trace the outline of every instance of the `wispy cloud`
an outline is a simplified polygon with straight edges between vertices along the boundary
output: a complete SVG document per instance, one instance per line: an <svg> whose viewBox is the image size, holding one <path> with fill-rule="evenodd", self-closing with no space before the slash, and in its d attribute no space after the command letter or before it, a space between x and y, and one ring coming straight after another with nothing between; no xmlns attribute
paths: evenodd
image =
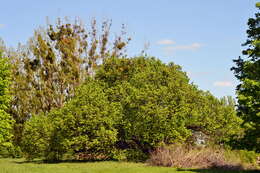
<svg viewBox="0 0 260 173"><path fill-rule="evenodd" d="M196 50L202 47L202 44L198 43L193 43L189 45L180 45L172 46L168 46L164 48L163 49L164 52L168 55L169 55L176 51L181 50Z"/></svg>
<svg viewBox="0 0 260 173"><path fill-rule="evenodd" d="M4 24L0 24L0 29L5 27L5 25Z"/></svg>
<svg viewBox="0 0 260 173"><path fill-rule="evenodd" d="M216 87L232 87L233 85L234 84L230 81L216 81L212 84Z"/></svg>
<svg viewBox="0 0 260 173"><path fill-rule="evenodd" d="M158 44L161 45L170 45L175 44L175 41L169 39L165 39L164 40L160 40L156 43Z"/></svg>
<svg viewBox="0 0 260 173"><path fill-rule="evenodd" d="M189 45L179 45L166 47L166 49L171 50L195 50L200 48L203 46L199 43L193 43Z"/></svg>

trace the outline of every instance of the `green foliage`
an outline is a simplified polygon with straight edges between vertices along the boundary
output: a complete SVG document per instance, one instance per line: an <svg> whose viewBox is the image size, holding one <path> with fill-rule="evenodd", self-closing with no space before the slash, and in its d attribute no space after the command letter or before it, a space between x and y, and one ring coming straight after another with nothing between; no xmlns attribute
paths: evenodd
<svg viewBox="0 0 260 173"><path fill-rule="evenodd" d="M240 126L242 121L236 114L235 108L235 104L233 98L229 97L224 97L220 99L215 98L213 95L208 92L200 92L200 93L192 99L195 102L192 104L191 110L192 116L188 117L188 127L196 131L201 131L210 137L209 141L216 144L229 142L233 138L238 138L242 136L243 131Z"/></svg>
<svg viewBox="0 0 260 173"><path fill-rule="evenodd" d="M139 57L134 58L111 58L107 59L97 72L95 78L106 83L106 92L109 98L110 102L116 102L121 104L122 108L122 120L116 125L119 132L117 146L121 149L134 149L140 156L144 153L147 153L157 147L164 143L169 144L176 142L185 142L191 134L192 130L199 130L204 132L210 136L216 143L223 142L227 142L232 135L236 135L241 129L239 127L241 121L236 115L234 107L234 102L231 98L219 100L209 93L198 90L196 86L189 84L189 79L179 66L172 63L168 64L164 64L160 61L153 58ZM141 159L136 157L134 159ZM132 159L133 157L127 158Z"/></svg>
<svg viewBox="0 0 260 173"><path fill-rule="evenodd" d="M250 18L248 21L248 25L249 29L247 30L248 40L242 45L248 47L242 52L245 58L240 57L234 61L236 64L236 66L232 68L238 80L240 80L240 84L237 87L238 109L238 114L244 121L244 126L246 129L246 134L242 143L242 148L253 149L259 152L260 150L260 89L260 30L259 24L260 20L260 14L258 11L255 15L255 18ZM259 7L259 3L257 3L257 7L259 11Z"/></svg>
<svg viewBox="0 0 260 173"><path fill-rule="evenodd" d="M137 148L138 149L134 148L132 149L126 149L125 152L126 157L128 161L138 162L142 162L146 161L149 157L147 153L145 153L141 150Z"/></svg>
<svg viewBox="0 0 260 173"><path fill-rule="evenodd" d="M104 81L108 87L106 91L110 101L119 103L122 105L123 113L121 122L117 126L120 140L119 144L123 148L128 147L141 150L147 153L149 150L163 142L169 143L178 140L184 140L189 135L189 131L185 127L185 123L186 105L185 107L186 92L189 88L188 79L185 74L181 70L179 66L172 64L166 65L159 61L152 58L137 57L132 59L122 58L123 59L113 58L107 59L104 64L97 73L95 78L98 80Z"/></svg>
<svg viewBox="0 0 260 173"><path fill-rule="evenodd" d="M55 126L60 128L57 131L57 135L63 136L65 138L68 148L72 149L74 153L79 153L90 154L94 156L105 155L109 154L112 150L113 146L117 139L117 132L114 126L120 116L119 108L117 104L108 102L107 97L103 91L102 85L95 81L87 80L83 86L79 88L76 95L65 107L60 110L59 114L49 115L55 117L55 122L59 122Z"/></svg>
<svg viewBox="0 0 260 173"><path fill-rule="evenodd" d="M9 108L10 98L11 100L9 89L11 72L10 74L10 65L8 61L8 59L3 57L2 54L1 49L0 51L0 155L7 151L8 151L8 149L12 148L11 138L12 136L11 131L13 122L10 116L7 112L7 109Z"/></svg>
<svg viewBox="0 0 260 173"><path fill-rule="evenodd" d="M240 126L241 121L236 115L234 107L234 100L230 97L219 99L216 98L209 93L198 90L197 87L189 83L189 79L179 66L172 63L168 64L164 64L154 58L137 57L133 58L107 58L99 68L94 78L87 78L84 84L79 87L75 93L74 97L60 109L53 109L49 114L34 116L26 123L23 141L23 150L27 155L28 160L37 157L43 157L49 161L55 161L60 160L65 153L79 159L112 158L118 160L123 160L142 161L147 159L149 152L160 146L177 142L184 142L188 140L194 130L202 131L210 137L214 143L229 142L230 137L237 135L241 131Z"/></svg>
<svg viewBox="0 0 260 173"><path fill-rule="evenodd" d="M111 22L107 21L103 22L101 28L101 32L98 32L95 19L91 24L90 30L84 26L77 19L73 24L67 21L63 22L59 18L56 25L47 25L47 29L37 30L26 46L20 46L16 52L9 54L12 58L13 68L12 67L13 81L11 88L13 97L10 112L16 122L14 127L15 135L14 141L17 146L21 140L23 128L23 124L34 114L47 113L55 108L60 108L75 95L76 88L85 81L86 77L94 75L95 70L98 66L98 63L103 61L107 56L111 54L115 56L123 56L123 52L129 40L125 38L125 34L123 33L111 41L113 47L109 47L110 39L110 32Z"/></svg>
<svg viewBox="0 0 260 173"><path fill-rule="evenodd" d="M52 111L46 116L35 116L26 123L23 141L23 151L27 154L32 156L31 158L42 156L49 161L56 161L62 159L62 155L67 152L71 152L72 155L81 154L88 156L94 159L98 157L103 157L105 158L112 157L112 153L114 146L114 144L117 140L117 131L114 126L120 116L119 112L119 108L117 104L108 102L107 96L104 94L102 85L95 81L89 80L77 90L76 96L61 109Z"/></svg>
<svg viewBox="0 0 260 173"><path fill-rule="evenodd" d="M43 157L44 153L48 151L51 134L53 131L53 124L47 116L43 115L36 115L38 116L34 116L26 123L24 132L23 133L22 149L25 154L26 159L31 160L37 157Z"/></svg>
<svg viewBox="0 0 260 173"><path fill-rule="evenodd" d="M259 154L258 154L253 151L241 150L236 151L238 152L239 157L243 163L255 165L253 166L257 166L257 157L259 157Z"/></svg>

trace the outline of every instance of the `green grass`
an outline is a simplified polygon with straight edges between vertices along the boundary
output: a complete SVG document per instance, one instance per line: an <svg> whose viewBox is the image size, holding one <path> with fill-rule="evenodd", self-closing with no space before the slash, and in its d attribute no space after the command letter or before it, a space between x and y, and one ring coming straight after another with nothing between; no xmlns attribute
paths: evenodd
<svg viewBox="0 0 260 173"><path fill-rule="evenodd" d="M43 163L41 161L33 162L27 162L23 159L0 159L0 173L195 173L206 172L204 173L226 172L226 171L206 170L179 170L175 168L157 167L152 167L145 164L139 163L115 162L111 161L95 162L67 162L51 164ZM227 171L228 172L228 173L233 171ZM242 172L247 172L246 170ZM239 171L234 171L237 172Z"/></svg>

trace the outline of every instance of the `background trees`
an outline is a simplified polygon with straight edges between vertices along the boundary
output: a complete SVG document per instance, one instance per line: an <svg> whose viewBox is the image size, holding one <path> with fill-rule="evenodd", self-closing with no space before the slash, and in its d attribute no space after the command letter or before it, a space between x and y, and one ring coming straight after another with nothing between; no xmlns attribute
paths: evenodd
<svg viewBox="0 0 260 173"><path fill-rule="evenodd" d="M248 47L242 52L245 57L240 57L233 61L236 63L236 67L231 67L240 83L237 87L238 109L238 114L244 121L244 127L246 127L246 133L245 137L243 141L245 147L249 149L253 149L259 152L260 150L260 26L260 14L258 11L255 15L255 18L250 18L248 21L248 25L249 29L247 30L248 40L242 45ZM260 6L258 2L257 7L259 11Z"/></svg>
<svg viewBox="0 0 260 173"><path fill-rule="evenodd" d="M239 137L243 130L240 126L242 121L236 114L234 100L230 97L218 99L208 92L200 91L198 87L191 83L185 72L182 71L181 67L173 63L165 64L156 58L148 57L124 57L124 48L130 40L125 38L124 32L109 45L109 31L111 23L103 22L101 33L97 32L96 21L93 22L89 31L77 21L73 24L58 20L57 25L48 25L46 29L37 30L26 46L20 46L18 50L5 52L9 55L12 66L9 66L5 58L0 58L0 110L1 114L0 145L5 146L10 145L11 135L10 131L12 122L7 110L15 121L13 129L13 142L17 148L21 147L23 153L29 159L40 157L50 161L57 161L63 159L65 155L75 159L88 159L107 158L135 160L145 160L150 152L163 145L170 145L177 142L183 143L189 142L193 144L192 137L195 132L201 132L208 136L212 144L227 144L235 137ZM236 61L238 66L233 68L237 76L244 82L239 87L240 116L245 119L247 127L247 134L257 136L258 118L258 75L252 74L257 72L259 66L258 53L258 39L252 36L248 43L253 45L243 53L250 53L251 60L244 60L240 59ZM252 25L253 30L257 22L251 21ZM254 99L256 95L256 100L252 100L248 105L248 99ZM248 116L249 112L253 116Z"/></svg>
<svg viewBox="0 0 260 173"><path fill-rule="evenodd" d="M240 119L236 116L232 99L224 99L220 100L216 98L209 93L198 90L197 87L189 83L189 79L179 66L172 63L165 64L154 58L143 57L123 58L112 57L104 60L103 64L96 71L94 78L87 78L83 84L79 86L74 97L61 108L54 109L48 113L38 116L34 116L26 122L22 146L23 151L27 154L28 158L43 157L47 160L60 160L65 153L75 158L78 155L86 155L90 158L113 158L118 159L123 158L137 161L144 160L149 156L149 152L162 145L169 145L178 142L187 142L195 129L203 132L209 136L214 144L224 143L229 141L230 137L239 132Z"/></svg>

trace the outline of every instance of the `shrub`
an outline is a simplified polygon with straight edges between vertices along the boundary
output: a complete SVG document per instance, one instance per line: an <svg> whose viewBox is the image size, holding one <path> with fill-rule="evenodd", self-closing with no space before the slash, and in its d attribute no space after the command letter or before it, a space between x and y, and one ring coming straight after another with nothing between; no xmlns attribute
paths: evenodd
<svg viewBox="0 0 260 173"><path fill-rule="evenodd" d="M117 131L114 126L120 116L120 110L117 104L108 102L107 97L103 91L102 84L92 80L87 80L85 84L78 88L75 97L62 108L53 110L48 115L40 115L34 116L26 123L24 132L23 143L23 151L26 155L27 159L32 159L38 157L43 157L47 161L57 161L61 159L64 153L69 153L80 159L86 159L105 158L110 157L114 148L114 144L117 140Z"/></svg>
<svg viewBox="0 0 260 173"><path fill-rule="evenodd" d="M76 96L63 108L62 108L58 114L54 114L55 119L58 121L57 125L60 129L56 132L64 137L64 141L65 141L68 148L72 149L74 153L78 153L91 154L95 156L105 155L109 155L114 148L114 144L117 140L117 131L114 126L117 121L120 117L120 107L116 103L112 103L108 101L107 97L104 93L102 83L95 81L91 80L87 80L84 85L81 86L76 93Z"/></svg>
<svg viewBox="0 0 260 173"><path fill-rule="evenodd" d="M148 161L148 164L158 166L176 167L181 168L202 168L200 169L210 168L223 169L238 170L243 169L242 163L241 160L233 159L232 161L231 159L226 157L225 154L226 151L223 149L209 147L207 148L190 148L184 145L176 144L178 145L174 145L166 147L161 147L152 152Z"/></svg>
<svg viewBox="0 0 260 173"><path fill-rule="evenodd" d="M252 165L253 166L260 166L260 164L256 162L258 161L257 159L260 155L260 154L258 154L253 151L241 150L236 151L238 152L239 157L243 163Z"/></svg>
<svg viewBox="0 0 260 173"><path fill-rule="evenodd" d="M47 153L51 137L51 133L53 132L53 124L47 116L43 115L38 115L36 116L32 116L30 120L26 122L25 128L23 132L23 138L21 148L27 160L31 160L38 157L42 157Z"/></svg>

